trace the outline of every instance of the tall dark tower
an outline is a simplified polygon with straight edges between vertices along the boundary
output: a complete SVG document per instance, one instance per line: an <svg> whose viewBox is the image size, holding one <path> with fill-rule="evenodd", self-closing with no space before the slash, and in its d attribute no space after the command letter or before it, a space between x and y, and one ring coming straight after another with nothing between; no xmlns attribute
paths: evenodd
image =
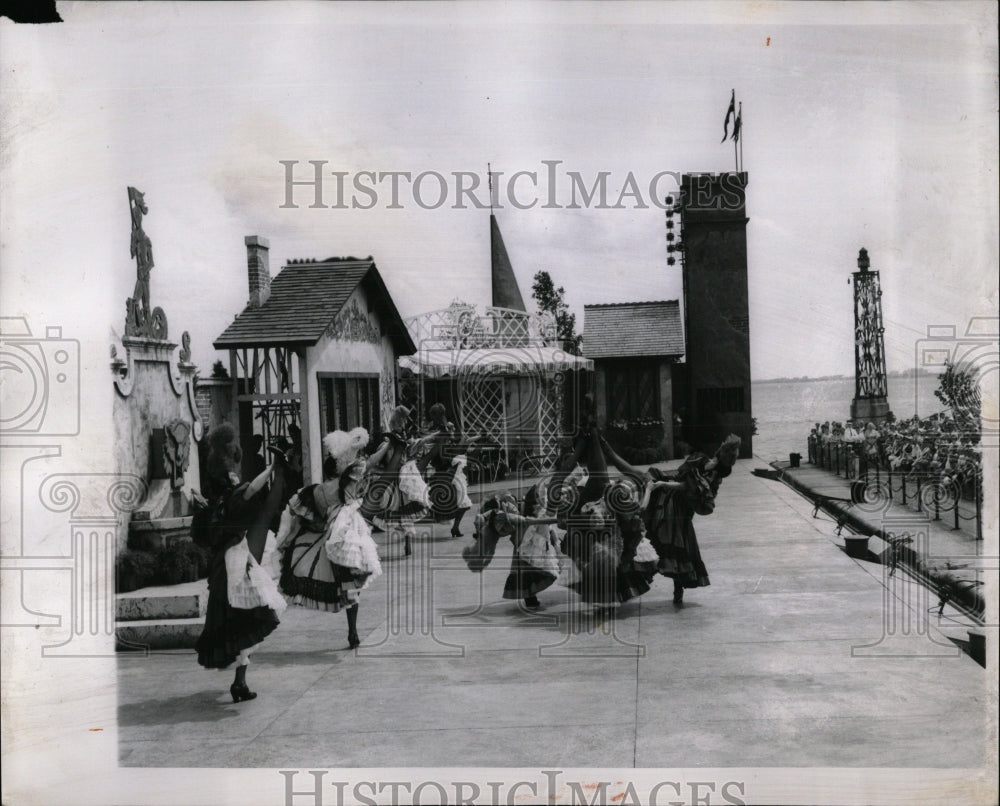
<svg viewBox="0 0 1000 806"><path fill-rule="evenodd" d="M887 379L879 272L869 270L870 264L867 249L861 248L857 259L858 271L853 273L854 298L855 372L856 391L851 406L851 419L880 422L890 413L887 398Z"/></svg>
<svg viewBox="0 0 1000 806"><path fill-rule="evenodd" d="M748 282L745 193L749 177L745 172L717 174L685 174L682 179L680 204L683 233L680 251L682 265L686 336L686 393L682 396L689 402L684 434L694 448L710 453L729 432L742 438L741 457L752 457L751 378L749 329Z"/></svg>

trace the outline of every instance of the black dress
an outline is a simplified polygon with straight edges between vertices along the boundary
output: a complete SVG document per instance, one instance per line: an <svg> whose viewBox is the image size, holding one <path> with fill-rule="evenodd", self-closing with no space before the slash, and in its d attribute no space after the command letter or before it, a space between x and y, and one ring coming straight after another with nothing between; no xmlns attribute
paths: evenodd
<svg viewBox="0 0 1000 806"><path fill-rule="evenodd" d="M228 581L225 558L227 549L239 543L259 512L260 502L256 497L248 501L242 497L247 484L242 484L222 494L225 510L223 526L217 530L212 546L208 580L209 595L204 629L196 644L198 663L204 667L222 669L231 665L241 651L251 648L268 636L279 624L278 616L272 608L265 606L244 609L231 606L228 595Z"/></svg>
<svg viewBox="0 0 1000 806"><path fill-rule="evenodd" d="M434 472L428 482L428 502L433 518L438 521L454 519L459 513L463 513L473 506L468 494L468 482L464 469L465 457L453 456L446 450L446 446L455 442L455 434L453 426L449 423L447 427L438 429L433 435L434 439L427 456L421 464L433 468Z"/></svg>
<svg viewBox="0 0 1000 806"><path fill-rule="evenodd" d="M660 574L674 579L679 586L685 588L705 587L711 583L701 555L693 523L693 515L698 514L710 514L714 505L714 495L709 484L700 479L688 483L685 489L658 491L654 494L649 506L644 514L649 538L659 557L658 570Z"/></svg>
<svg viewBox="0 0 1000 806"><path fill-rule="evenodd" d="M377 523L397 523L405 519L417 519L423 514L426 508L422 501L415 500L421 496L407 497L401 487L401 474L407 474L408 480L419 479L416 463L409 459L406 436L400 432L394 431L386 435L391 446L377 467L370 471L363 481L363 501L360 511L367 520Z"/></svg>

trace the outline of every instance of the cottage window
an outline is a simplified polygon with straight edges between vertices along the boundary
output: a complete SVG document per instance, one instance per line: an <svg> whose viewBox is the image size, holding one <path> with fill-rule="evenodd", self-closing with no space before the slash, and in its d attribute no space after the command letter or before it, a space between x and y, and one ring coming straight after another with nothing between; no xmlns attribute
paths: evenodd
<svg viewBox="0 0 1000 806"><path fill-rule="evenodd" d="M736 412L746 412L745 393L743 387L712 387L697 389L697 407L699 412L713 412L717 413Z"/></svg>
<svg viewBox="0 0 1000 806"><path fill-rule="evenodd" d="M643 419L660 419L659 361L655 359L616 360L608 366L606 388L608 417L610 421L631 421Z"/></svg>
<svg viewBox="0 0 1000 806"><path fill-rule="evenodd" d="M324 434L336 430L349 430L360 426L366 428L372 435L381 430L379 383L379 377L374 375L340 374L318 373L319 410L321 429Z"/></svg>

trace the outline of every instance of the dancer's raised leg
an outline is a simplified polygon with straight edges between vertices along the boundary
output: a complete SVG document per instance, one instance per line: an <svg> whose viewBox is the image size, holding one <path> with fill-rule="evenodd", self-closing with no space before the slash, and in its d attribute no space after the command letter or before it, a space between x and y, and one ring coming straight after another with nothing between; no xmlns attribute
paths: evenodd
<svg viewBox="0 0 1000 806"><path fill-rule="evenodd" d="M267 535L272 521L276 515L280 514L286 489L287 465L282 454L278 454L271 468L271 483L266 497L252 524L247 528L246 539L250 553L258 563L261 562L266 545Z"/></svg>

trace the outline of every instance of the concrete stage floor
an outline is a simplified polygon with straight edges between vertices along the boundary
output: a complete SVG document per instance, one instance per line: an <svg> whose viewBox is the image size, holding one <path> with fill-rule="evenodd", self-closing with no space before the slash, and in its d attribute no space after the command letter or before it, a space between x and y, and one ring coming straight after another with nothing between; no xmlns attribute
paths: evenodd
<svg viewBox="0 0 1000 806"><path fill-rule="evenodd" d="M347 650L345 616L289 608L279 628L252 657L248 679L259 698L235 706L227 693L233 672L208 672L197 665L193 650L117 659L119 764L130 767L524 767L557 766L617 768L746 767L864 767L993 769L995 762L995 679L948 640L962 631L957 623L939 620L925 591L906 581L883 585L884 567L846 557L830 521L812 518L812 504L782 484L752 475L761 462L746 459L722 485L715 514L694 520L712 586L687 592L683 606L673 605L671 580L658 577L651 592L620 607L614 618L599 617L558 584L539 595L544 607L533 614L501 596L511 548L504 539L488 572L477 576L466 570L460 551L472 538L449 539L447 525L437 525L417 542L413 557L402 558L400 546L385 546L385 573L365 595L360 612L361 650ZM471 536L471 512L464 529Z"/></svg>

